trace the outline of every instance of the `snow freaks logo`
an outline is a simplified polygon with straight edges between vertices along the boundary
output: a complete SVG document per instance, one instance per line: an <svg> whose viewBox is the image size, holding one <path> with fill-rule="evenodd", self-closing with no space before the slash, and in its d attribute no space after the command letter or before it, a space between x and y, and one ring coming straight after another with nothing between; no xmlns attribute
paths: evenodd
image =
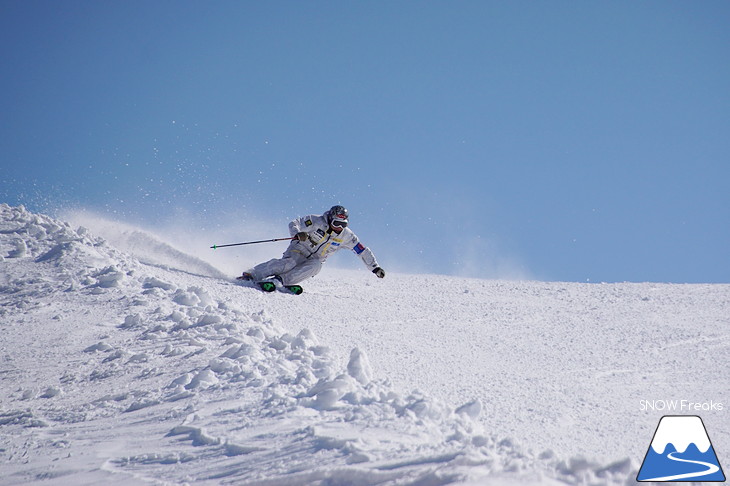
<svg viewBox="0 0 730 486"><path fill-rule="evenodd" d="M704 482L725 482L725 476L721 467L701 418L697 416L665 416L660 420L637 477L637 481L642 482L650 481L657 482L689 481Z"/></svg>

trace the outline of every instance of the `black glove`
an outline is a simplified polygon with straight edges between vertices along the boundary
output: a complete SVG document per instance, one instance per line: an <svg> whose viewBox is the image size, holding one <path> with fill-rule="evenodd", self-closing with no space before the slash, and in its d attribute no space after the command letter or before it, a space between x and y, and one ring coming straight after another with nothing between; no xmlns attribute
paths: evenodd
<svg viewBox="0 0 730 486"><path fill-rule="evenodd" d="M300 242L304 242L306 241L308 237L308 233L304 232L300 232L295 235L295 236Z"/></svg>
<svg viewBox="0 0 730 486"><path fill-rule="evenodd" d="M385 274L384 270L382 268L378 267L374 269L373 272L378 278L384 278Z"/></svg>

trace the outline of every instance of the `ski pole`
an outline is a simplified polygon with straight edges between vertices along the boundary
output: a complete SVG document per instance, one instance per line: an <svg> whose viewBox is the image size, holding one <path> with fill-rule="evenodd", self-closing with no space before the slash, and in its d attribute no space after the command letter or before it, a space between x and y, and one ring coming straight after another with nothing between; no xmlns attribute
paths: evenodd
<svg viewBox="0 0 730 486"><path fill-rule="evenodd" d="M292 240L297 237L289 237L285 238L280 238L265 240L254 241L231 244L219 245L214 245L209 248L215 249L219 248L237 246L255 244L269 242Z"/></svg>

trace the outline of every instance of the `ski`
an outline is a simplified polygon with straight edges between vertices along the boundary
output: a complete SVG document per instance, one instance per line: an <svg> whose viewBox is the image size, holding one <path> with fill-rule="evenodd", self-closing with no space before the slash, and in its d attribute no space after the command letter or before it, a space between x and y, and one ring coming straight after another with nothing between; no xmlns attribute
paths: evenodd
<svg viewBox="0 0 730 486"><path fill-rule="evenodd" d="M299 285L290 285L286 286L283 286L282 289L286 289L287 291L296 295L299 295L303 293L303 288Z"/></svg>
<svg viewBox="0 0 730 486"><path fill-rule="evenodd" d="M245 273L245 274L236 278L236 280L249 284L263 292L270 293L278 290L285 293L290 293L295 295L299 295L303 293L303 287L299 285L282 285L284 284L277 285L277 281L273 279L269 279L261 281L255 281L250 274Z"/></svg>
<svg viewBox="0 0 730 486"><path fill-rule="evenodd" d="M276 290L276 286L273 282L269 281L263 281L261 282L256 282L256 285L263 291L269 293L267 292L272 292Z"/></svg>
<svg viewBox="0 0 730 486"><path fill-rule="evenodd" d="M271 281L263 281L259 282L255 282L258 288L265 292L269 293L273 292L277 290L284 293L290 293L295 295L299 295L303 293L303 288L299 285L277 285Z"/></svg>

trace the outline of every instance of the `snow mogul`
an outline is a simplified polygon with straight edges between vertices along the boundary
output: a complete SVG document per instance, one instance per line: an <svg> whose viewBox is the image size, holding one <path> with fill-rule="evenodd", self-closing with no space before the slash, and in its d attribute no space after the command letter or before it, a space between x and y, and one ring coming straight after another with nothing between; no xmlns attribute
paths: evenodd
<svg viewBox="0 0 730 486"><path fill-rule="evenodd" d="M372 251L361 243L356 235L348 226L349 214L347 208L336 204L322 215L307 215L289 222L289 229L292 241L282 257L259 264L242 274L238 279L255 282L262 290L270 292L282 287L296 294L303 292L299 283L318 274L328 256L344 248L351 249L378 278L384 278L385 272L378 264Z"/></svg>

